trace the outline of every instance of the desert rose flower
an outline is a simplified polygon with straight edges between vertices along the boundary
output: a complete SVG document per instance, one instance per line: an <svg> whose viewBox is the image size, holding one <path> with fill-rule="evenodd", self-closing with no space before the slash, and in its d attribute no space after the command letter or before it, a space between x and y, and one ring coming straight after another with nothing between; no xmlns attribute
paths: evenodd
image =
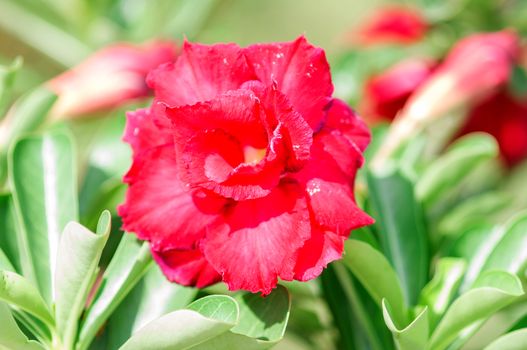
<svg viewBox="0 0 527 350"><path fill-rule="evenodd" d="M148 84L155 92L155 100L150 108L129 113L124 138L133 148L133 165L123 180L129 185L125 201L118 209L125 230L135 233L140 239L150 241L153 256L168 279L186 285L204 286L223 280L231 290L241 289L268 294L276 285L278 279L303 281L316 278L328 263L341 257L345 240L352 229L371 224L373 220L357 207L354 199L353 185L356 172L363 162L363 152L370 140L370 134L365 125L345 103L332 97L333 88L328 64L324 52L301 37L293 42L262 44L241 48L234 44L205 45L185 43L181 54L174 63L162 65L148 75Z"/></svg>
<svg viewBox="0 0 527 350"><path fill-rule="evenodd" d="M414 9L402 7L387 7L378 11L358 29L356 41L361 45L384 44L409 44L420 41L425 35L428 28L428 23L421 13Z"/></svg>
<svg viewBox="0 0 527 350"><path fill-rule="evenodd" d="M364 91L364 100L362 108L362 114L372 121L379 120L392 120L403 107L411 94L429 78L435 66L434 62L430 60L419 58L413 58L399 62L385 71L370 78L366 83Z"/></svg>
<svg viewBox="0 0 527 350"><path fill-rule="evenodd" d="M176 56L176 48L173 42L152 42L141 45L134 45L125 43L113 45L102 49L91 56L77 66L53 79L47 84L59 97L52 113L55 118L68 117L73 117L103 110L118 106L136 99L148 96L150 92L145 82L147 73L161 64L173 61Z"/></svg>
<svg viewBox="0 0 527 350"><path fill-rule="evenodd" d="M451 111L461 107L469 108L488 96L498 91L509 79L513 66L519 61L520 49L518 36L512 30L499 32L471 35L457 43L428 80L424 83L413 93L396 119L388 137L374 159L374 166L378 166L402 143L429 123Z"/></svg>

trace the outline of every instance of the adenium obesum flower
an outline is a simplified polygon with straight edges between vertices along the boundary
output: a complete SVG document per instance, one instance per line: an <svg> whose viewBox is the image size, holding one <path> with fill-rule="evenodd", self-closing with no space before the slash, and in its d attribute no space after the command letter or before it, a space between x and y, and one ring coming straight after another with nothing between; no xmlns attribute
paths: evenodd
<svg viewBox="0 0 527 350"><path fill-rule="evenodd" d="M430 77L436 65L432 60L420 58L412 58L399 62L385 71L370 78L366 83L364 90L364 101L361 109L364 115L371 121L386 119L391 121L403 107L408 99L414 91Z"/></svg>
<svg viewBox="0 0 527 350"><path fill-rule="evenodd" d="M103 48L72 69L51 80L48 85L59 97L52 113L55 117L73 117L112 108L139 98L147 97L150 92L145 82L146 74L163 63L173 61L176 56L176 45L171 42L151 42L141 45L136 45L125 43L117 44Z"/></svg>
<svg viewBox="0 0 527 350"><path fill-rule="evenodd" d="M383 44L410 44L420 41L425 35L429 26L427 21L419 11L411 8L403 7L386 7L380 9L359 28L357 32L357 42L362 45Z"/></svg>
<svg viewBox="0 0 527 350"><path fill-rule="evenodd" d="M204 286L223 280L231 290L241 289L267 294L277 285L277 279L305 281L317 277L328 263L341 257L345 240L352 229L371 224L373 220L357 207L354 199L353 185L356 172L363 162L363 152L370 140L370 134L365 125L345 103L332 97L333 87L324 51L309 44L303 36L292 42L263 44L241 48L234 44L205 45L185 43L182 52L175 62L161 66L150 73L147 82L156 93L152 107L129 113L124 138L133 148L133 165L123 180L129 185L125 201L118 209L123 221L123 228L150 242L153 256L169 280L186 285Z"/></svg>

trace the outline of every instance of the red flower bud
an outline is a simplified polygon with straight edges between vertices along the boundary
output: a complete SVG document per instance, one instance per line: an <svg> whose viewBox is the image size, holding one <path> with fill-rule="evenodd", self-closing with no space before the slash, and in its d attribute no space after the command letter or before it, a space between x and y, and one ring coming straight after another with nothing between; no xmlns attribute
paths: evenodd
<svg viewBox="0 0 527 350"><path fill-rule="evenodd" d="M145 80L147 73L161 64L175 59L176 49L174 44L169 42L153 42L142 45L118 44L104 48L94 54L74 68L53 79L48 83L52 90L58 94L59 98L52 113L56 117L72 117L95 112L115 107L139 98L148 96L149 92Z"/></svg>

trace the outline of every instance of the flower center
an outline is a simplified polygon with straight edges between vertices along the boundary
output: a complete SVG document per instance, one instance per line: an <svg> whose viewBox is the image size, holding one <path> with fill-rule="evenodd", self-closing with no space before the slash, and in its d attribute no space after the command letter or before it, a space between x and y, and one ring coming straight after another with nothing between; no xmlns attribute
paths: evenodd
<svg viewBox="0 0 527 350"><path fill-rule="evenodd" d="M243 150L244 158L244 163L251 163L255 164L262 160L265 157L266 153L266 149L264 148L255 148L251 146L244 146Z"/></svg>

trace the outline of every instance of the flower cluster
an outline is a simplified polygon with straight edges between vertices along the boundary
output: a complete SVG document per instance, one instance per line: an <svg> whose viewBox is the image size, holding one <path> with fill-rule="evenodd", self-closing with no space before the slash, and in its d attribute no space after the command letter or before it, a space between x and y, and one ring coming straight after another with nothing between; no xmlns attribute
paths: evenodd
<svg viewBox="0 0 527 350"><path fill-rule="evenodd" d="M278 280L308 280L317 277L328 263L341 257L345 240L352 229L371 224L373 220L358 208L354 198L353 185L357 170L363 163L363 152L371 138L365 125L345 103L332 97L333 87L324 51L309 44L303 36L292 42L255 45L243 48L233 44L201 45L186 42L176 62L162 65L148 74L147 83L155 91L155 98L150 108L129 112L124 138L133 148L133 165L123 180L129 185L125 201L118 209L124 229L151 243L153 256L169 279L182 284L201 287L223 280L232 289L243 289L268 295Z"/></svg>

